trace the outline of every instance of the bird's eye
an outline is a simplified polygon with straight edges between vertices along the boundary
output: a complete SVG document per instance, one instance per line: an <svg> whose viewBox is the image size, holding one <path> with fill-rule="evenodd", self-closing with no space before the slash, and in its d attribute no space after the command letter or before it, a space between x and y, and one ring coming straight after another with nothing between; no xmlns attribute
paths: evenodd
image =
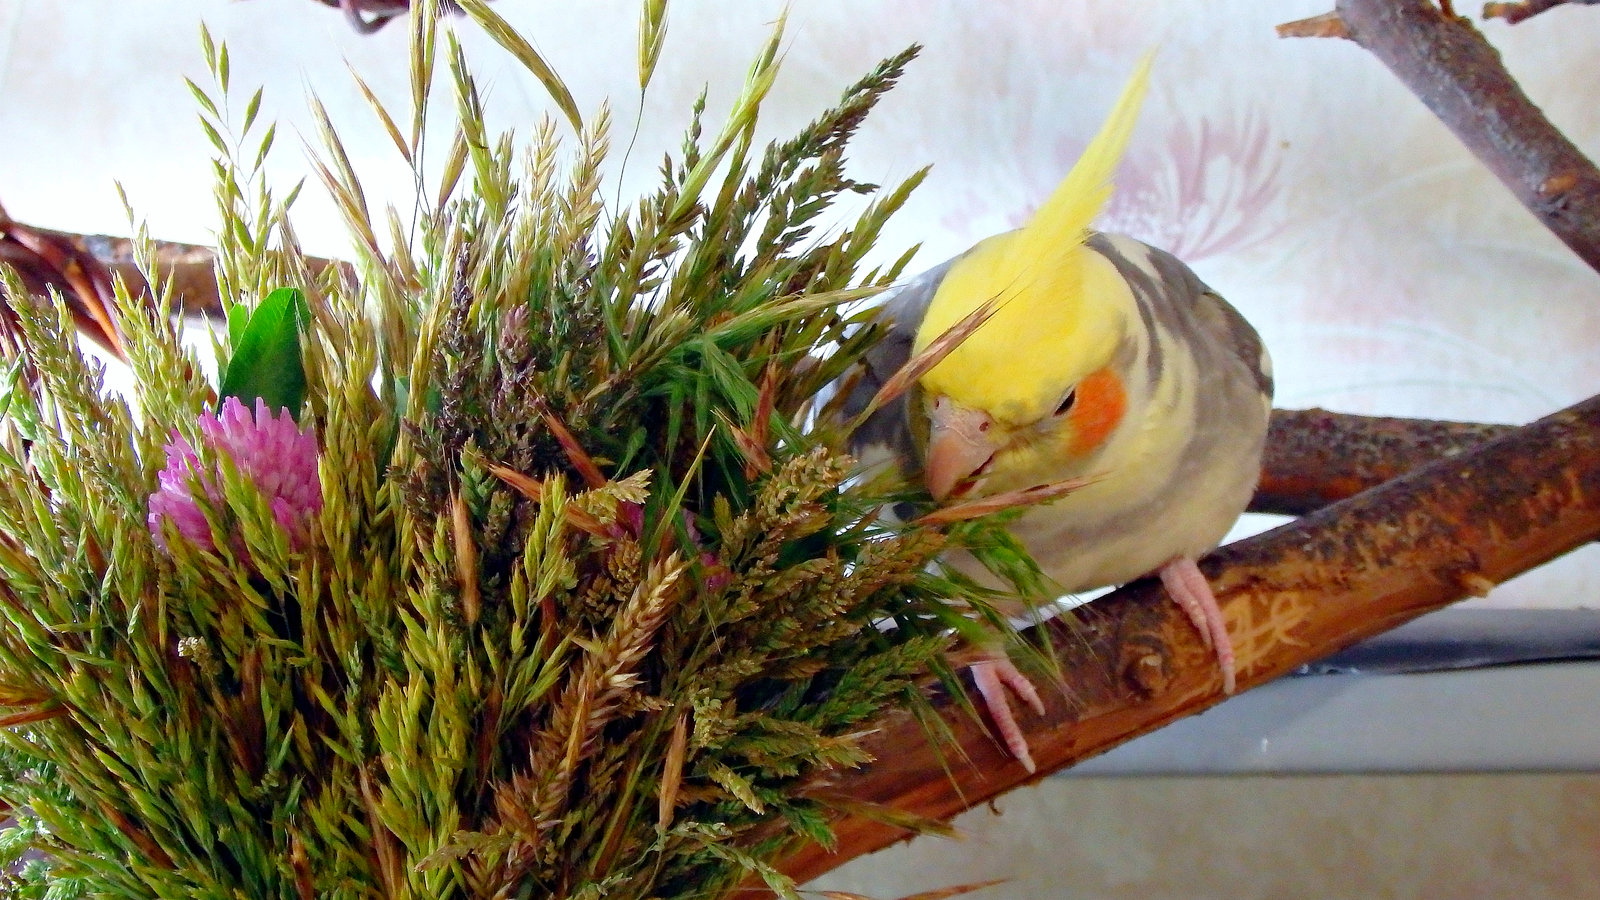
<svg viewBox="0 0 1600 900"><path fill-rule="evenodd" d="M1054 415L1060 416L1067 414L1074 405L1076 398L1076 390L1068 391L1068 393L1059 406Z"/></svg>

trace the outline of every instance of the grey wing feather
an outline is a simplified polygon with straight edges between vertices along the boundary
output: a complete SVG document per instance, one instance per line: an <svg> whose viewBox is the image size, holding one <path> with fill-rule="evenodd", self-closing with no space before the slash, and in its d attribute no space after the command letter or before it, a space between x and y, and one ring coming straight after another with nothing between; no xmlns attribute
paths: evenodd
<svg viewBox="0 0 1600 900"><path fill-rule="evenodd" d="M1255 380L1256 387L1269 399L1273 396L1274 386L1270 358L1257 332L1235 308L1214 291L1207 289L1196 300L1196 317L1204 328L1212 334L1220 345L1230 348L1247 367Z"/></svg>
<svg viewBox="0 0 1600 900"><path fill-rule="evenodd" d="M892 294L879 309L877 320L888 328L888 333L863 357L863 373L841 405L844 416L851 419L864 410L882 387L910 358L917 328L954 258L916 277ZM851 437L849 450L868 467L892 459L908 476L920 464L910 429L908 392L877 410Z"/></svg>
<svg viewBox="0 0 1600 900"><path fill-rule="evenodd" d="M1096 233L1085 244L1112 262L1134 293L1147 331L1153 331L1158 323L1175 336L1190 340L1190 347L1213 346L1235 358L1247 368L1260 392L1270 399L1274 389L1270 359L1255 329L1227 301L1198 278L1188 266L1168 252L1136 240ZM1159 350L1151 350L1152 381L1158 375L1162 362ZM1128 255L1116 245L1117 240L1133 243L1140 251ZM1186 304L1188 309L1178 309L1179 304ZM1202 336L1208 340L1194 341Z"/></svg>

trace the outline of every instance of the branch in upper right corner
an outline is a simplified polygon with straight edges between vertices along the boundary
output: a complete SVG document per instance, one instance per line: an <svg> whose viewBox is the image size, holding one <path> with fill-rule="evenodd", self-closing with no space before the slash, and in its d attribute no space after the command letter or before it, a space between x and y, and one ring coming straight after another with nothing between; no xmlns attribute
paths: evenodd
<svg viewBox="0 0 1600 900"><path fill-rule="evenodd" d="M1515 24L1558 6L1572 4L1595 5L1599 0L1513 0L1513 2L1485 2L1482 15L1485 19L1499 18L1510 24Z"/></svg>
<svg viewBox="0 0 1600 900"><path fill-rule="evenodd" d="M1335 13L1279 26L1281 36L1346 37L1364 48L1387 66L1550 231L1593 268L1600 272L1600 170L1544 116L1503 65L1497 52L1470 22L1431 0L1337 0ZM1530 8L1552 0L1526 0Z"/></svg>

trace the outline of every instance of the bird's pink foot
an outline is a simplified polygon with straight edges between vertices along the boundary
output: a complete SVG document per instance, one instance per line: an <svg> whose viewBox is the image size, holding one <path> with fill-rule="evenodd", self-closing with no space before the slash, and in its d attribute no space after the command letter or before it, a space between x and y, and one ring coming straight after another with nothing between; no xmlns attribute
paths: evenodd
<svg viewBox="0 0 1600 900"><path fill-rule="evenodd" d="M1025 737L1012 711L1007 693L1008 689L1026 702L1041 716L1045 714L1045 705L1033 684L1003 652L999 651L988 658L972 665L971 670L975 684L994 722L999 735L1009 752L1031 773L1037 771Z"/></svg>
<svg viewBox="0 0 1600 900"><path fill-rule="evenodd" d="M1214 650L1223 680L1223 692L1232 695L1236 686L1235 660L1231 640L1227 632L1221 609L1209 585L1193 559L1178 556L1161 567L1159 574L1166 591L1182 608L1200 633L1207 647Z"/></svg>

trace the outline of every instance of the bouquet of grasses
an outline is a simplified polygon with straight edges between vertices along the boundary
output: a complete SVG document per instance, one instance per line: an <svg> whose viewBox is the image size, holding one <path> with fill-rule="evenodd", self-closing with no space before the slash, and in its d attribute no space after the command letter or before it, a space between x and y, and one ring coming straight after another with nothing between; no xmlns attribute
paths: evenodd
<svg viewBox="0 0 1600 900"><path fill-rule="evenodd" d="M798 136L756 151L756 114L776 71L781 26L757 57L728 121L707 141L697 103L680 154L662 162L660 188L627 208L608 209L598 193L610 122L604 108L586 120L537 52L479 0L458 5L541 78L577 136L569 148L548 119L525 146L485 131L481 99L458 43L426 2L413 17L410 127L366 96L417 178L415 216L375 216L323 110L319 176L341 209L359 254L354 266L315 266L299 251L287 211L261 174L274 131L258 125L259 90L234 117L227 48L203 38L214 87L192 86L218 157L218 280L227 320L212 339L221 374L215 384L183 342L169 289L150 302L120 293L122 343L137 386L133 398L106 395L102 367L81 357L65 305L33 298L7 274L0 466L0 795L14 818L0 845L6 891L21 898L718 897L752 875L793 896L769 860L796 839L826 842L839 801L805 791L817 773L866 761L858 740L876 715L912 701L961 621L949 601L974 599L972 586L929 566L953 536L930 525L876 521L893 488L849 480L839 427L803 428L818 391L845 373L878 336L846 311L897 277L906 261L862 274L861 261L921 175L871 201L852 226L823 234L814 225L840 194L878 191L844 175L845 144L915 51L884 61ZM442 167L423 165L434 81L449 83L457 121ZM640 86L648 85L665 36L665 2L646 2L640 28Z"/></svg>

